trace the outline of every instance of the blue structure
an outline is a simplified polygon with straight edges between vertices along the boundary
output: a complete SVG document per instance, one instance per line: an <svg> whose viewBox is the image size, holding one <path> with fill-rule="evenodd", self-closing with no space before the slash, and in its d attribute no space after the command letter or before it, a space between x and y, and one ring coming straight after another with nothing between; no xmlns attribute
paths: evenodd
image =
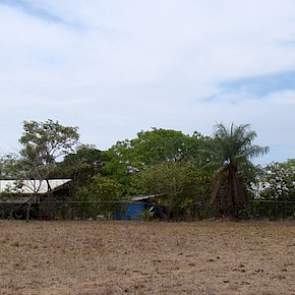
<svg viewBox="0 0 295 295"><path fill-rule="evenodd" d="M127 204L127 208L122 213L120 217L121 220L138 220L142 218L144 211L147 207L147 204L145 203L139 202L137 203L133 203Z"/></svg>
<svg viewBox="0 0 295 295"><path fill-rule="evenodd" d="M156 204L153 200L155 197L162 196L162 194L160 195L134 196L132 199L130 203L127 203L121 206L116 211L113 217L117 220L138 220L142 219L145 211L151 209L155 217L161 218L165 217L165 209L163 206Z"/></svg>
<svg viewBox="0 0 295 295"><path fill-rule="evenodd" d="M130 203L126 204L120 208L115 212L115 216L114 216L116 220L140 220L142 217L145 209L149 207L146 203L140 202L136 202L134 203Z"/></svg>

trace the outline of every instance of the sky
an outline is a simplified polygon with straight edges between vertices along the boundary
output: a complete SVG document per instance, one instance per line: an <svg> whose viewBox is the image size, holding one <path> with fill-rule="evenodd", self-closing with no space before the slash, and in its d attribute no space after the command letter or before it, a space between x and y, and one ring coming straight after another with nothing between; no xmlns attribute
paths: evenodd
<svg viewBox="0 0 295 295"><path fill-rule="evenodd" d="M270 153L262 158L258 162L282 161L295 156L295 0L116 0L0 0L0 100L1 104L0 129L0 153L17 151L23 120L59 120L62 124L79 127L82 143L94 144L101 149L106 149L119 140L134 137L138 131L153 127L172 128L189 134L196 130L208 135L212 134L217 123L222 122L228 125L250 123L258 135L256 143L270 148Z"/></svg>

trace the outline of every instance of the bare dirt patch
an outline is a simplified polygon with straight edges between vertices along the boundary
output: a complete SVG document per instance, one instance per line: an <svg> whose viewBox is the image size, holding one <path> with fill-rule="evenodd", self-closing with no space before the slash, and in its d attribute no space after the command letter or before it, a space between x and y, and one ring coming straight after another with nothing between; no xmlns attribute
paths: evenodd
<svg viewBox="0 0 295 295"><path fill-rule="evenodd" d="M238 223L224 222L172 223L89 222L39 222L1 221L0 226L0 294L31 295L59 295L134 294L265 294L295 294L295 222L242 222Z"/></svg>

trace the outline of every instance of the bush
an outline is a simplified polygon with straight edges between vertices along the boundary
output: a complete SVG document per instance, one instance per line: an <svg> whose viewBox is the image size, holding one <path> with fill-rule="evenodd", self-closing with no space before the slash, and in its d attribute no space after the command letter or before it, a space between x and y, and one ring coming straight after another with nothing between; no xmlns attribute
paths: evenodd
<svg viewBox="0 0 295 295"><path fill-rule="evenodd" d="M99 215L102 215L107 218L112 218L116 211L121 209L122 205L120 202L124 201L127 198L124 198L122 186L114 180L100 175L95 175L91 180L91 181L79 189L76 196L76 200L80 202L80 214L95 218Z"/></svg>

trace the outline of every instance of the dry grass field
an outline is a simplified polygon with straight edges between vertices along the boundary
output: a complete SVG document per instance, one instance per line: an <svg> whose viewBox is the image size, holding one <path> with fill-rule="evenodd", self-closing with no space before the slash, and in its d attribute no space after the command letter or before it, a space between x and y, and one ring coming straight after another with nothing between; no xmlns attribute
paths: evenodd
<svg viewBox="0 0 295 295"><path fill-rule="evenodd" d="M42 222L0 221L0 294L57 295L138 294L262 294L295 294L295 222L241 222L237 223L212 221L192 223L155 223L109 222Z"/></svg>

